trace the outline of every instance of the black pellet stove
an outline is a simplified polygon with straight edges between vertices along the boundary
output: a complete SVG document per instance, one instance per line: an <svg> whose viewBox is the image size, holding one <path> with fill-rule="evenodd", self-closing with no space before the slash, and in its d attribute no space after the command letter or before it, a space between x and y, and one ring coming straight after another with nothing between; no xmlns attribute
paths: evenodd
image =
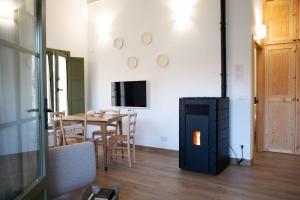
<svg viewBox="0 0 300 200"><path fill-rule="evenodd" d="M179 129L179 166L181 169L215 175L219 173L227 167L230 161L229 156L229 98L225 97L224 98L220 97L198 97L196 98L180 98L179 103L179 122L180 120Z"/></svg>
<svg viewBox="0 0 300 200"><path fill-rule="evenodd" d="M179 103L180 110L179 113L179 122L179 167L182 169L196 172L200 172L214 175L218 174L228 166L230 160L229 153L229 99L227 96L227 84L226 49L226 0L220 0L220 14L221 19L220 23L221 43L221 97L208 97L186 98L180 98Z"/></svg>

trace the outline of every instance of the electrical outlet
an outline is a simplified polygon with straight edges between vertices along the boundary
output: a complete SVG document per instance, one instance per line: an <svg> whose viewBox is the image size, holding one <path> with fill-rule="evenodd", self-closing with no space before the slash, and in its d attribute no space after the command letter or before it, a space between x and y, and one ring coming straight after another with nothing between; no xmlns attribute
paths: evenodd
<svg viewBox="0 0 300 200"><path fill-rule="evenodd" d="M167 142L168 138L164 136L160 136L160 141L163 142Z"/></svg>

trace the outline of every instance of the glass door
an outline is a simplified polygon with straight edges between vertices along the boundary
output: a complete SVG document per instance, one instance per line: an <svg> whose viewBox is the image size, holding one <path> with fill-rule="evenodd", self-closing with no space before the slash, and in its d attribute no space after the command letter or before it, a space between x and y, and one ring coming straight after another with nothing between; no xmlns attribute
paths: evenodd
<svg viewBox="0 0 300 200"><path fill-rule="evenodd" d="M15 199L46 199L46 190L47 182L45 157L47 148L46 141L45 132L43 100L45 90L44 87L44 51L43 22L44 0L0 0L0 167L0 200Z"/></svg>

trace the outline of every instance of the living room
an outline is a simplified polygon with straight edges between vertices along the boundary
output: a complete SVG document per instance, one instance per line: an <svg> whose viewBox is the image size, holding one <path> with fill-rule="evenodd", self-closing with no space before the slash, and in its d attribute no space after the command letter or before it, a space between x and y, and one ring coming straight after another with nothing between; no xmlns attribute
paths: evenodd
<svg viewBox="0 0 300 200"><path fill-rule="evenodd" d="M271 14L272 3L261 0L242 1L238 0L124 0L17 0L2 0L13 6L0 7L0 66L20 66L20 70L7 67L1 70L0 87L3 92L0 104L0 156L2 165L0 199L84 199L89 188L96 186L107 188L117 184L120 199L299 199L299 154L297 150L297 131L292 130L296 141L292 140L292 149L284 142L273 146L266 130L270 124L282 132L291 126L289 121L295 118L287 116L284 110L275 107L276 122L261 111L268 102L265 98L269 77L260 71L268 57L263 53L276 43L269 43L273 24L267 24L265 15ZM68 143L67 124L71 121L81 121L85 133L73 141L84 136L83 142ZM277 0L283 10L287 6L300 4L298 0ZM33 57L14 58L8 48ZM23 62L29 65L41 66L35 70L23 70ZM23 15L23 7L36 18L32 21ZM286 142L286 135L278 135L276 131L275 136ZM43 198L34 196L48 189ZM291 97L291 101L296 108L297 97ZM278 75L274 78L283 84L282 77ZM122 145L134 139L132 145ZM7 11L13 7L13 16ZM289 102L289 97L283 97L285 102ZM205 121L206 128L200 128ZM192 104L201 106L192 108Z"/></svg>

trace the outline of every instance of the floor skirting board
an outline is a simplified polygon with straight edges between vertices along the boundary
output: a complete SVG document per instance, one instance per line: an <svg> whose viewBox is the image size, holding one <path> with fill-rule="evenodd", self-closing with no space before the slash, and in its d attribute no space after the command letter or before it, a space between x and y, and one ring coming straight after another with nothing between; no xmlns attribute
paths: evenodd
<svg viewBox="0 0 300 200"><path fill-rule="evenodd" d="M136 148L139 150L149 152L158 153L166 155L175 156L179 156L179 151L175 150L166 149L154 147L143 146L141 145L136 145ZM238 165L240 166L251 167L253 164L253 160L244 160ZM237 165L237 162L235 158L231 158L230 160L230 164L233 165Z"/></svg>

